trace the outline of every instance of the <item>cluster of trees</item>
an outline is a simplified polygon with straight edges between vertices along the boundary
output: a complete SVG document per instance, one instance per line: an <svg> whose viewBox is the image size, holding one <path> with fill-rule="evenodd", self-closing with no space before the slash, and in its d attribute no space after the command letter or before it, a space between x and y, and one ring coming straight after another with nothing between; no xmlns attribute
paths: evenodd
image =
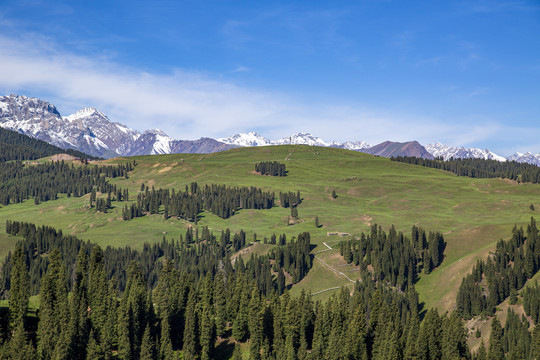
<svg viewBox="0 0 540 360"><path fill-rule="evenodd" d="M99 158L71 149L62 149L44 141L32 138L26 135L21 134L15 131L0 128L0 146L3 150L0 154L0 162L15 160L33 160L57 154L66 153L82 160L97 160Z"/></svg>
<svg viewBox="0 0 540 360"><path fill-rule="evenodd" d="M260 162L255 164L255 171L261 174L261 175L278 176L286 176L287 171L286 170L285 164L282 164L276 161L263 161L265 162Z"/></svg>
<svg viewBox="0 0 540 360"><path fill-rule="evenodd" d="M534 286L530 286L523 290L523 305L525 313L530 316L533 321L535 325L538 325L540 318L540 285L536 282Z"/></svg>
<svg viewBox="0 0 540 360"><path fill-rule="evenodd" d="M96 188L103 193L117 193L117 187L107 182L106 178L128 177L128 172L133 169L134 164L130 162L113 166L97 166L91 165L77 166L67 164L63 161L32 165L25 165L20 161L0 163L0 204L7 205L22 202L34 196L36 203L57 199L58 194L61 193L76 197L82 196L89 193Z"/></svg>
<svg viewBox="0 0 540 360"><path fill-rule="evenodd" d="M271 250L269 257L276 262L274 262L276 268L282 269L291 275L293 284L298 282L305 277L312 266L312 259L309 253L311 252L310 243L310 235L307 231L303 233L299 234L295 242L294 238L287 244ZM280 269L275 272L281 271Z"/></svg>
<svg viewBox="0 0 540 360"><path fill-rule="evenodd" d="M150 189L143 184L137 198L137 203L123 206L123 219L128 220L147 214L154 214L163 213L164 218L174 216L197 223L199 213L206 210L224 219L228 218L240 209L271 209L274 205L275 194L271 192L264 192L260 188L250 187L230 187L215 184L200 186L194 181L190 187L186 186L185 191L170 189Z"/></svg>
<svg viewBox="0 0 540 360"><path fill-rule="evenodd" d="M362 233L359 238L340 242L340 253L346 262L361 267L362 277L387 282L401 289L405 290L415 282L419 273L423 270L428 273L441 264L444 257L445 242L442 234L438 232L428 232L419 227L413 226L411 239L407 237L401 232L397 232L393 225L387 233L378 225L373 223L370 234ZM367 270L368 264L374 268L371 275Z"/></svg>
<svg viewBox="0 0 540 360"><path fill-rule="evenodd" d="M491 332L489 342L489 352L487 351L483 342L475 358L479 360L504 359L514 359L533 360L538 359L538 354L540 354L540 328L536 327L532 335L529 329L529 325L528 321L524 316L520 317L510 308L508 314L504 329L496 316L492 317Z"/></svg>
<svg viewBox="0 0 540 360"><path fill-rule="evenodd" d="M472 273L463 278L462 283L458 292L456 302L458 312L463 318L468 319L479 314L494 315L495 307L510 295L515 294L521 289L527 280L533 277L540 268L540 238L536 224L535 219L531 217L531 221L527 228L527 234L526 238L523 228L514 227L512 237L509 241L500 240L497 244L495 254L484 260L479 260L473 268Z"/></svg>
<svg viewBox="0 0 540 360"><path fill-rule="evenodd" d="M289 207L293 208L297 206L301 203L302 199L301 196L300 191L295 192L283 192L285 193L280 192L279 195L280 201L280 205L284 208L289 208Z"/></svg>
<svg viewBox="0 0 540 360"><path fill-rule="evenodd" d="M396 161L449 171L459 176L465 176L475 178L503 178L525 182L540 183L540 167L532 164L525 163L521 163L514 161L507 161L503 162L495 160L477 159L461 159L461 158L445 160L441 157L433 159L428 159L413 157L400 156L396 157L391 157L391 161Z"/></svg>

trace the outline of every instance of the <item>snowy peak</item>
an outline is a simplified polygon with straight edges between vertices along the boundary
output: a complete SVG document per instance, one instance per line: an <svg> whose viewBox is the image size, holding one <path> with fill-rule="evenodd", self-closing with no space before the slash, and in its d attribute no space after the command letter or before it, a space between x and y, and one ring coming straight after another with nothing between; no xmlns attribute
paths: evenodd
<svg viewBox="0 0 540 360"><path fill-rule="evenodd" d="M358 151L364 149L368 149L372 147L373 146L363 141L349 141L342 143L336 142L338 141L334 141L330 143L330 146L333 147L345 149L349 150Z"/></svg>
<svg viewBox="0 0 540 360"><path fill-rule="evenodd" d="M425 146L426 150L430 153L435 157L441 157L445 160L452 158L459 158L466 159L470 158L489 159L500 161L506 161L506 158L498 155L488 150L489 149L482 150L478 148L470 147L472 148L458 147L450 146L439 143L429 144Z"/></svg>
<svg viewBox="0 0 540 360"><path fill-rule="evenodd" d="M271 141L263 137L259 134L253 131L248 133L239 133L227 138L221 138L217 140L226 144L235 145L245 147L258 146L262 146L271 145Z"/></svg>
<svg viewBox="0 0 540 360"><path fill-rule="evenodd" d="M304 145L330 147L340 148L357 151L362 149L366 149L372 147L371 145L363 141L350 141L342 143L336 141L328 142L307 132L302 132L277 140L270 140L253 131L248 133L239 133L227 138L216 139L222 143L244 147L278 145Z"/></svg>
<svg viewBox="0 0 540 360"><path fill-rule="evenodd" d="M291 136L274 141L272 141L272 144L277 145L301 145L320 146L327 147L331 145L318 137L316 137L311 134L307 132L300 132Z"/></svg>
<svg viewBox="0 0 540 360"><path fill-rule="evenodd" d="M73 122L77 120L81 120L86 119L92 117L100 117L108 120L107 116L98 110L92 107L88 108L85 108L78 111L66 117L63 118L69 122Z"/></svg>
<svg viewBox="0 0 540 360"><path fill-rule="evenodd" d="M527 163L535 165L540 166L540 154L534 154L530 152L522 153L516 152L516 153L512 155L507 158L508 161L514 161L522 163Z"/></svg>

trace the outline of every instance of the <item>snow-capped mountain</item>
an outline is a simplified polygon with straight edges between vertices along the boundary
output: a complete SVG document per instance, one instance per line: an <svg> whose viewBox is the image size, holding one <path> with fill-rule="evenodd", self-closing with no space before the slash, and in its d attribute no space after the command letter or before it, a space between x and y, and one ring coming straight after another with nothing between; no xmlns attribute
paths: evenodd
<svg viewBox="0 0 540 360"><path fill-rule="evenodd" d="M370 148L373 147L373 146L363 141L349 141L342 143L336 142L338 141L334 141L329 145L332 147L340 148L344 149L357 151Z"/></svg>
<svg viewBox="0 0 540 360"><path fill-rule="evenodd" d="M248 133L239 133L227 138L221 138L217 140L224 143L243 147L277 145L305 145L329 147L341 148L351 150L355 150L366 149L372 146L363 141L348 142L342 143L336 141L328 142L307 132L302 132L277 140L270 140L255 132L250 132Z"/></svg>
<svg viewBox="0 0 540 360"><path fill-rule="evenodd" d="M508 161L514 161L522 163L527 163L535 165L540 166L540 154L534 154L530 152L522 153L516 152L516 153L512 155L507 158Z"/></svg>
<svg viewBox="0 0 540 360"><path fill-rule="evenodd" d="M318 146L329 147L330 143L325 142L325 141L318 137L316 137L311 134L307 132L299 132L299 133L280 139L271 142L274 145L303 145Z"/></svg>
<svg viewBox="0 0 540 360"><path fill-rule="evenodd" d="M94 108L84 108L71 115L62 117L56 107L47 101L16 95L0 96L0 126L12 130L43 140L59 147L76 149L95 156L106 157L112 157L120 155L132 155L165 154L188 149L192 152L209 152L225 150L234 146L221 143L211 139L204 138L192 142L185 140L174 140L160 130L148 130L142 134L120 123L110 121L106 115Z"/></svg>
<svg viewBox="0 0 540 360"><path fill-rule="evenodd" d="M272 145L270 141L266 138L255 132L251 132L247 133L239 133L227 138L221 138L216 140L227 144L240 146L244 147L259 146L263 146Z"/></svg>
<svg viewBox="0 0 540 360"><path fill-rule="evenodd" d="M198 140L175 140L159 129L148 130L141 133L117 122L112 122L103 112L91 107L82 109L71 115L63 117L54 105L46 101L35 98L17 95L0 96L0 127L16 131L64 148L75 149L96 156L105 157L177 153L207 153L225 150L236 147L279 145L303 145L332 147L365 152L381 156L397 156L442 157L446 160L452 158L476 158L529 163L540 166L540 154L526 153L517 153L505 158L485 149L448 146L439 143L423 146L414 141L404 143L386 142L373 146L363 141L350 141L342 143L336 141L328 142L307 132L302 132L277 140L270 140L255 132L243 133L220 139L202 138Z"/></svg>
<svg viewBox="0 0 540 360"><path fill-rule="evenodd" d="M426 150L430 153L435 157L443 157L444 160L447 160L451 158L463 158L461 159L469 158L490 159L500 161L506 161L506 158L498 155L488 150L480 150L482 149L471 147L473 148L458 147L450 146L439 143L429 144L425 146Z"/></svg>

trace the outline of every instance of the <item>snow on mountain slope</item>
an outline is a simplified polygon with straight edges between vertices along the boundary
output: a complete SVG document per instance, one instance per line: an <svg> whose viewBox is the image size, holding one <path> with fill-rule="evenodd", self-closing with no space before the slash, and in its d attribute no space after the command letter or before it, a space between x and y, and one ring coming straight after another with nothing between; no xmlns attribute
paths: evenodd
<svg viewBox="0 0 540 360"><path fill-rule="evenodd" d="M329 145L332 147L340 148L350 150L358 151L364 149L368 149L372 147L373 146L363 141L349 141L342 143L336 142L338 141L334 141Z"/></svg>
<svg viewBox="0 0 540 360"><path fill-rule="evenodd" d="M316 137L311 134L307 132L301 132L296 134L295 134L288 137L277 140L270 142L274 145L301 145L320 146L327 147L331 144L326 142L318 137Z"/></svg>
<svg viewBox="0 0 540 360"><path fill-rule="evenodd" d="M256 146L264 146L271 145L271 141L263 137L259 134L255 132L250 132L248 133L239 133L227 138L221 138L216 140L227 144L241 146L245 147Z"/></svg>
<svg viewBox="0 0 540 360"><path fill-rule="evenodd" d="M506 159L509 161L514 161L522 163L527 163L535 165L540 166L540 154L534 154L530 152L522 153L516 152L515 154L511 155Z"/></svg>
<svg viewBox="0 0 540 360"><path fill-rule="evenodd" d="M435 157L441 157L445 160L452 158L460 158L465 159L469 158L490 159L500 161L506 161L506 158L498 155L488 150L480 150L482 149L471 147L473 148L457 147L445 145L439 143L434 144L429 144L425 146L426 150L430 153Z"/></svg>

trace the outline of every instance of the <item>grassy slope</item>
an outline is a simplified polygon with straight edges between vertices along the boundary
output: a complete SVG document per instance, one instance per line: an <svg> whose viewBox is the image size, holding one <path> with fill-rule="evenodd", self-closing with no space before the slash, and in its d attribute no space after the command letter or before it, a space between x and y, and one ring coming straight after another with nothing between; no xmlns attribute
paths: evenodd
<svg viewBox="0 0 540 360"><path fill-rule="evenodd" d="M499 179L474 179L456 176L441 171L391 161L387 159L345 150L302 146L281 146L236 149L216 154L182 154L136 157L138 164L129 179L116 179L111 181L129 189L133 200L142 182L154 187L182 188L191 182L254 186L277 192L300 190L304 199L299 208L299 215L304 221L290 227L286 223L290 210L279 207L269 210L243 210L226 221L206 212L200 223L214 229L246 230L250 239L254 231L260 239L273 233L287 233L290 237L304 231L310 231L317 251L325 249L324 240L334 247L340 242L338 237L328 237L325 233L335 231L357 234L368 229L371 224L377 223L387 228L392 224L408 234L413 223L428 229L442 231L448 244L444 264L428 276L422 276L417 285L421 298L428 307L437 306L442 310L451 309L462 276L470 270L476 258L488 254L500 237L508 237L514 223L525 224L534 213L528 207L532 203L540 207L540 186L530 184L521 184ZM0 232L4 231L3 227L6 219L16 219L51 225L103 245L142 247L145 241L158 241L164 236L177 236L184 231L185 221L164 220L158 215L126 221L120 221L121 208L114 209L107 214L97 214L85 207L89 197L77 198L64 198L34 206L32 202L0 208ZM319 263L302 282L293 288L295 292L304 289L316 292L332 286L346 285L348 281ZM287 177L272 177L256 175L253 171L253 163L265 160L285 161L289 172ZM343 265L335 249L321 254L331 266L338 267ZM0 254L12 245L9 238L0 237ZM312 223L315 216L319 217L322 228L316 229ZM354 269L346 269L349 276L354 276ZM330 195L334 189L338 196L335 200ZM324 298L330 296L328 292L317 296ZM114 163L120 160L114 159L107 162Z"/></svg>

